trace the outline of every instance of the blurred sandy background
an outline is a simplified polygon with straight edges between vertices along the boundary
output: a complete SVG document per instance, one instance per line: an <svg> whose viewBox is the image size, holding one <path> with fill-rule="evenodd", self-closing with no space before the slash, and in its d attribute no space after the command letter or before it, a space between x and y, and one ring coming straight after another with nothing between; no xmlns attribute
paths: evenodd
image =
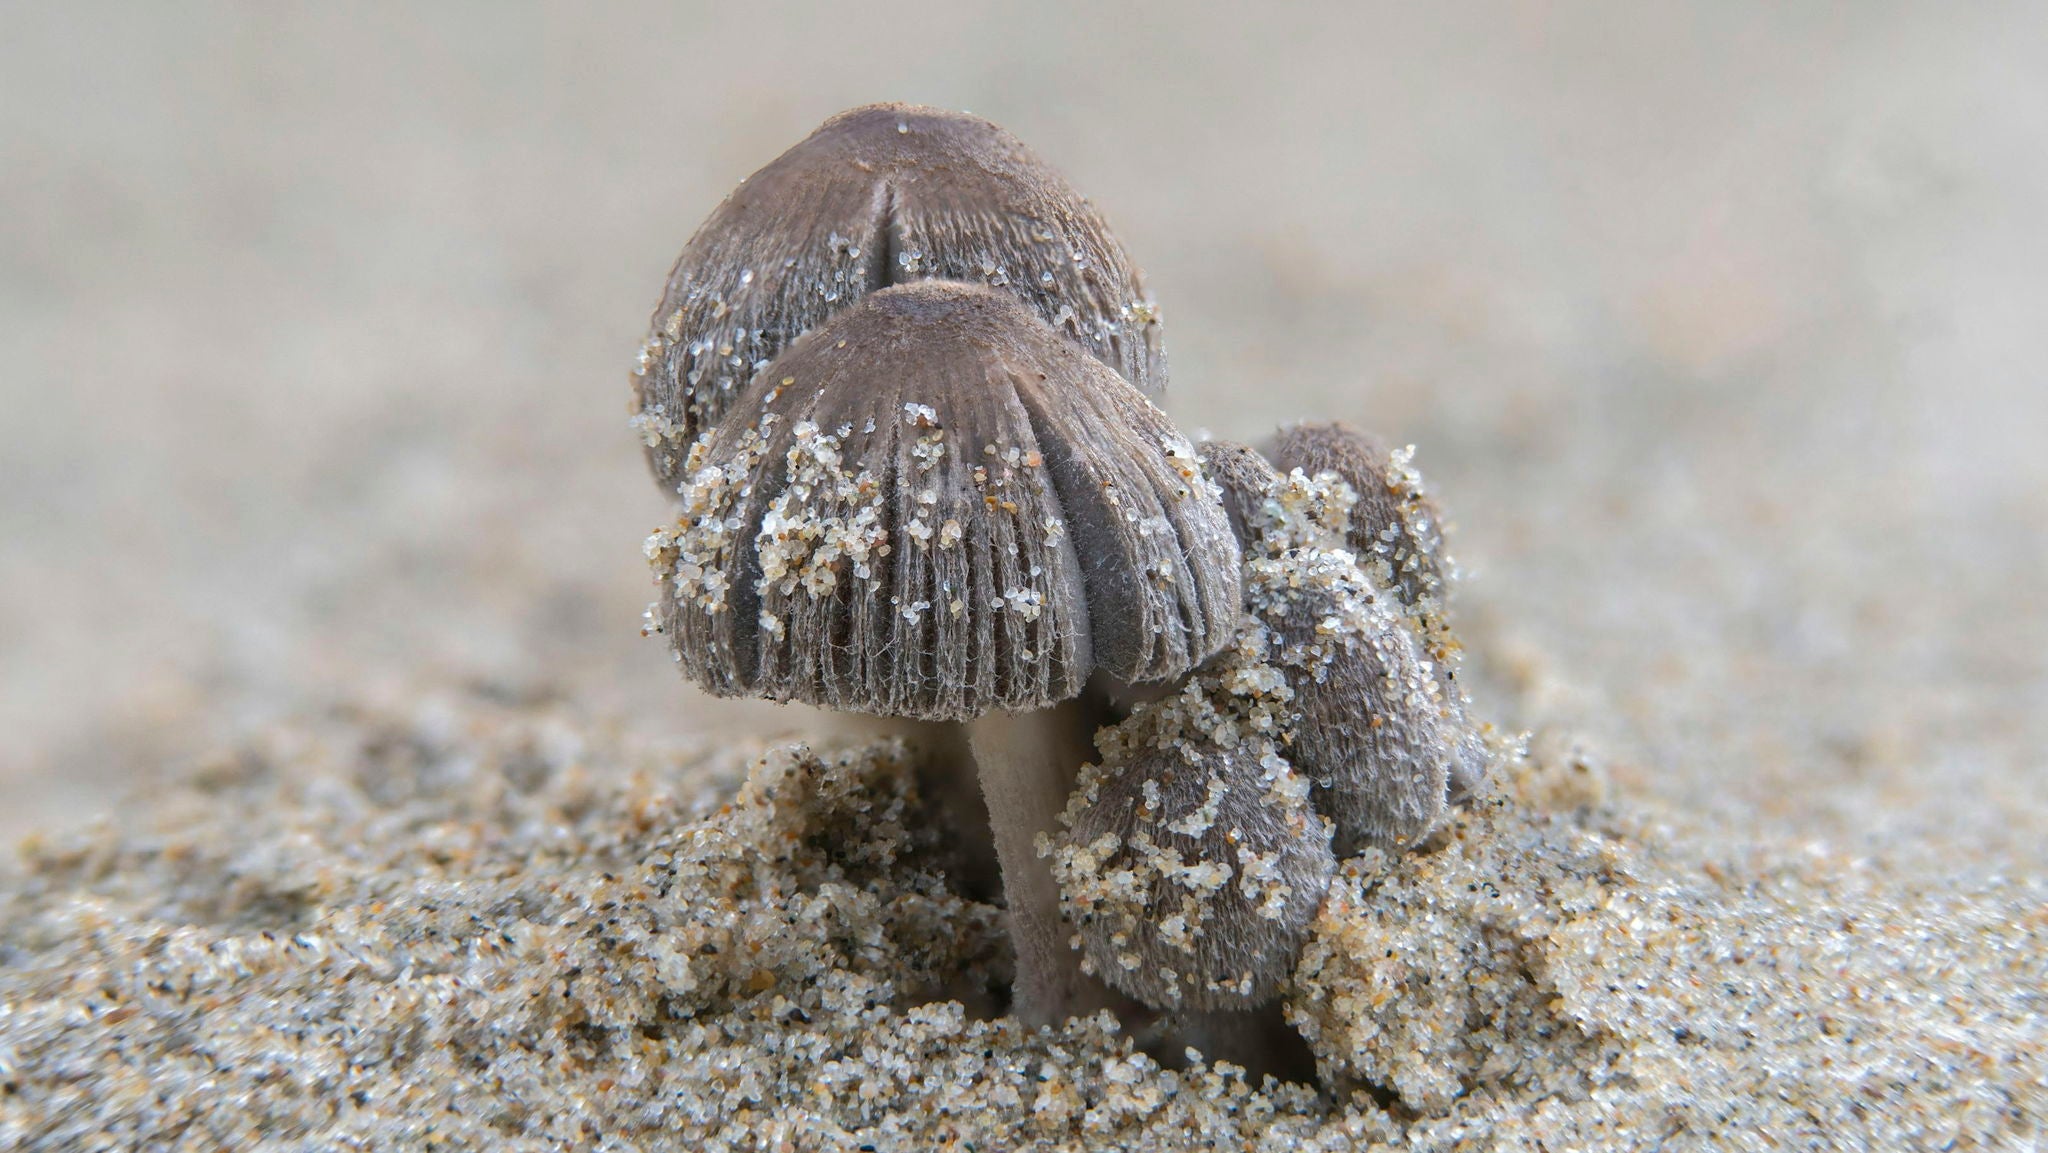
<svg viewBox="0 0 2048 1153"><path fill-rule="evenodd" d="M1239 437L1305 414L1348 418L1412 443L1455 517L1484 714L1585 740L1639 798L1929 869L2038 869L2048 853L2048 125L2048 21L2027 6L1497 4L1436 10L1332 4L1248 15L1223 6L948 3L888 7L4 5L0 79L0 834L80 819L129 781L264 717L342 699L469 683L512 695L556 695L650 733L792 726L802 718L767 706L703 706L636 626L649 590L638 542L665 512L626 426L627 373L670 260L728 187L845 105L895 98L973 109L1013 129L1099 202L1147 270L1167 316L1178 418Z"/></svg>

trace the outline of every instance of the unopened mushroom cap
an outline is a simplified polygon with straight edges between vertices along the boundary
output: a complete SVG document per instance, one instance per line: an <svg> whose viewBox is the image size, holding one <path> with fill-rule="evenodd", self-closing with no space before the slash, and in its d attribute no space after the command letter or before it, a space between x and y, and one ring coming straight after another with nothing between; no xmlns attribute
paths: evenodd
<svg viewBox="0 0 2048 1153"><path fill-rule="evenodd" d="M1123 379L1075 347L1008 294L977 285L928 281L876 291L796 342L764 371L692 450L684 476L682 517L648 542L663 591L659 617L687 673L713 693L803 701L841 710L940 720L1039 708L1076 695L1093 670L1130 683L1177 678L1230 640L1239 613L1240 557L1217 498L1191 448L1163 414Z"/></svg>
<svg viewBox="0 0 2048 1153"><path fill-rule="evenodd" d="M1274 555L1300 547L1344 548L1357 495L1343 479L1291 473L1284 475L1256 451L1241 443L1214 439L1199 446L1206 474L1216 483L1233 529L1247 557Z"/></svg>
<svg viewBox="0 0 2048 1153"><path fill-rule="evenodd" d="M1225 653L1174 697L1145 706L1102 736L1103 763L1084 768L1052 854L1064 910L1091 969L1107 983L1156 1007L1249 1008L1270 999L1291 970L1335 867L1329 823L1310 804L1308 783L1281 754L1276 730L1259 728L1287 699L1278 674L1260 662L1255 646Z"/></svg>
<svg viewBox="0 0 2048 1153"><path fill-rule="evenodd" d="M1375 436L1340 422L1298 424L1281 432L1275 455L1281 467L1316 476L1327 470L1341 477L1357 494L1345 534L1347 546L1375 581L1399 596L1425 656L1431 661L1441 695L1456 718L1459 748L1451 766L1451 800L1461 800L1476 787L1485 774L1489 754L1478 728L1466 721L1466 700L1457 675L1463 647L1448 620L1454 568L1445 552L1442 514L1406 450L1393 450Z"/></svg>
<svg viewBox="0 0 2048 1153"><path fill-rule="evenodd" d="M1427 634L1393 589L1387 564L1364 563L1350 545L1359 525L1357 490L1337 468L1320 469L1311 477L1299 464L1283 475L1251 449L1228 441L1203 445L1205 468L1223 492L1247 554L1244 589L1249 622L1259 630L1267 662L1281 670L1294 695L1288 758L1317 785L1317 806L1335 821L1338 854L1347 855L1368 844L1398 849L1428 834L1445 810L1447 797L1476 781L1483 768L1484 749L1466 720L1463 700L1448 669L1427 647ZM1388 487L1362 445L1346 461L1376 494ZM1422 605L1434 615L1438 601L1431 596Z"/></svg>
<svg viewBox="0 0 2048 1153"><path fill-rule="evenodd" d="M1308 478L1332 471L1352 488L1356 496L1346 536L1349 547L1371 574L1413 608L1444 599L1446 592L1441 513L1409 462L1407 452L1394 450L1373 435L1340 422L1296 424L1281 431L1273 459L1281 471L1300 469Z"/></svg>
<svg viewBox="0 0 2048 1153"><path fill-rule="evenodd" d="M1260 552L1262 504L1278 477L1271 464L1250 447L1241 443L1224 440L1210 440L1201 444L1198 450L1206 474L1217 487L1232 531L1246 555L1255 555Z"/></svg>
<svg viewBox="0 0 2048 1153"><path fill-rule="evenodd" d="M1317 806L1336 823L1336 851L1346 856L1369 844L1392 849L1411 845L1428 833L1443 815L1454 767L1463 753L1466 734L1462 704L1439 678L1396 602L1365 575L1348 552L1310 548L1247 562L1245 596L1254 618L1267 627L1269 662L1282 670L1294 692L1299 721L1293 727L1289 758L1318 786Z"/></svg>
<svg viewBox="0 0 2048 1153"><path fill-rule="evenodd" d="M1068 340L1156 399L1166 383L1158 316L1136 267L1087 202L1007 131L969 114L901 104L878 104L842 112L740 185L702 225L680 254L654 316L637 383L639 421L658 481L673 490L689 444L732 405L757 370L802 334L875 289L932 277L987 284L1014 295Z"/></svg>

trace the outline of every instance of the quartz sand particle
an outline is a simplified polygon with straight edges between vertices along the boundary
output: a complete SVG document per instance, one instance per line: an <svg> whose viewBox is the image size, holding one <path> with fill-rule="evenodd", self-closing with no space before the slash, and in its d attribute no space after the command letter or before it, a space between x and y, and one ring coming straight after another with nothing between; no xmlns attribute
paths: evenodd
<svg viewBox="0 0 2048 1153"><path fill-rule="evenodd" d="M1323 1063L1327 1086L1248 1085L1225 1067L1158 1068L1100 1015L1034 1034L984 1012L1008 973L996 909L954 895L896 746L688 757L644 748L578 721L472 702L402 715L371 711L314 719L247 743L97 827L24 845L0 909L0 1146L27 1149L285 1147L568 1149L1584 1148L2016 1148L2048 1138L2042 987L2048 983L2048 886L2026 877L1931 889L1853 859L1743 840L1605 797L1598 765L1546 734L1416 854L1351 858L1340 871L1287 1001Z"/></svg>

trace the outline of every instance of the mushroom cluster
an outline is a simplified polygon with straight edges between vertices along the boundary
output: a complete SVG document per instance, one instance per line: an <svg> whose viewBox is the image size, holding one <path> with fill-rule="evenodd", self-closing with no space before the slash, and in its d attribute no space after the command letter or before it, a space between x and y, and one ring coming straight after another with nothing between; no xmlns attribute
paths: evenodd
<svg viewBox="0 0 2048 1153"><path fill-rule="evenodd" d="M1012 1010L1034 1025L1128 998L1164 1012L1245 1010L1271 1000L1291 969L1339 857L1367 846L1413 846L1481 776L1486 759L1456 679L1439 517L1406 456L1339 424L1286 429L1268 456L1227 441L1193 445L1158 407L1166 382L1158 313L1134 264L1088 203L1002 129L970 115L882 104L842 113L742 184L692 237L670 275L636 374L636 417L656 480L682 507L646 544L661 593L648 617L688 676L705 690L962 727L974 761L1018 957Z"/></svg>

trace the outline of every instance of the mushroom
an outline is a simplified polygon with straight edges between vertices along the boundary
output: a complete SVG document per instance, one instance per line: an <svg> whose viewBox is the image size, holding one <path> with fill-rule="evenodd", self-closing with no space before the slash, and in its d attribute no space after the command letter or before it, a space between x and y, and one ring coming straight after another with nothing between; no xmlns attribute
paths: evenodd
<svg viewBox="0 0 2048 1153"><path fill-rule="evenodd" d="M931 277L986 284L1015 296L1068 340L1156 400L1166 384L1158 315L1134 264L1088 203L1008 132L969 114L901 104L877 104L842 112L741 184L697 230L672 269L636 374L636 418L658 480L671 492L683 482L688 447L733 405L757 372L804 333L874 290Z"/></svg>
<svg viewBox="0 0 2048 1153"><path fill-rule="evenodd" d="M1227 651L1207 663L1172 697L1139 706L1127 720L1098 734L1101 763L1084 767L1053 849L1054 871L1088 971L1154 1008L1198 1011L1247 1009L1269 1001L1292 968L1334 869L1330 824L1309 802L1310 784L1282 754L1282 740L1291 729L1292 694L1282 673L1267 663L1265 629L1253 623Z"/></svg>
<svg viewBox="0 0 2048 1153"><path fill-rule="evenodd" d="M1449 799L1455 803L1470 794L1484 776L1488 754L1479 729L1466 721L1467 698L1455 679L1463 650L1447 620L1451 566L1443 548L1443 518L1412 463L1413 447L1393 451L1377 437L1340 422L1302 423L1281 430L1274 457L1280 470L1298 470L1310 478L1330 471L1350 486L1357 498L1342 532L1347 546L1377 584L1396 593L1430 661L1460 740L1449 771Z"/></svg>
<svg viewBox="0 0 2048 1153"><path fill-rule="evenodd" d="M1004 291L934 279L873 291L790 344L692 445L681 473L682 516L648 541L662 596L652 612L688 676L708 690L894 717L965 722L989 816L1018 955L1016 1011L1034 1024L1056 1020L1091 996L1060 928L1057 886L1033 846L1066 801L1089 731L1058 711L1096 675L1127 683L1173 680L1229 642L1238 621L1240 552L1193 448L1140 392Z"/></svg>
<svg viewBox="0 0 2048 1153"><path fill-rule="evenodd" d="M1287 733L1287 755L1294 765L1317 784L1316 806L1336 823L1335 852L1344 857L1367 845L1396 848L1414 844L1433 828L1445 809L1455 768L1475 745L1458 696L1433 661L1398 597L1370 575L1346 546L1358 502L1354 487L1332 470L1309 477L1298 467L1284 476L1246 446L1214 441L1203 448L1205 463L1225 494L1225 505L1245 544L1244 594L1247 616L1265 629L1267 662L1280 670L1293 694L1293 721Z"/></svg>
<svg viewBox="0 0 2048 1153"><path fill-rule="evenodd" d="M1412 465L1413 448L1395 451L1374 435L1340 422L1301 422L1280 430L1272 461L1280 472L1299 469L1309 478L1331 471L1352 488L1355 500L1341 530L1347 545L1374 579L1412 609L1439 614L1446 591L1441 515Z"/></svg>
<svg viewBox="0 0 2048 1153"><path fill-rule="evenodd" d="M1432 829L1444 809L1454 764L1469 741L1461 702L1438 675L1396 589L1394 563L1381 561L1375 581L1352 550L1354 536L1377 542L1416 580L1418 611L1436 612L1441 579L1434 547L1404 551L1400 542L1427 540L1419 513L1405 533L1386 528L1387 513L1358 517L1359 494L1336 470L1282 475L1250 447L1220 440L1202 446L1203 463L1244 552L1244 618L1235 644L1200 667L1177 692L1098 734L1101 763L1085 767L1050 848L1065 907L1090 971L1154 1008L1210 1014L1203 1023L1231 1029L1230 1014L1269 1002L1291 968L1335 866L1335 853L1412 844ZM1344 464L1368 484L1381 476L1368 449L1346 442ZM1381 484L1372 497L1397 508L1396 491Z"/></svg>

